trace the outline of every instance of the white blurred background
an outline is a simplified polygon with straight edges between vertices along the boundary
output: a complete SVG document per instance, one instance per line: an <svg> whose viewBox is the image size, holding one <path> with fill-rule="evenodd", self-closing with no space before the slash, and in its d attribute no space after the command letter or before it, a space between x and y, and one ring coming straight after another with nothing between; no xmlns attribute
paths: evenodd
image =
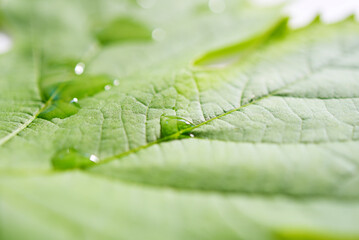
<svg viewBox="0 0 359 240"><path fill-rule="evenodd" d="M294 28L303 27L309 23L319 14L321 18L324 23L333 23L342 20L350 15L355 14L357 21L359 20L359 0L249 0L258 5L266 6L270 5L283 4L283 14L290 16L290 25Z"/></svg>

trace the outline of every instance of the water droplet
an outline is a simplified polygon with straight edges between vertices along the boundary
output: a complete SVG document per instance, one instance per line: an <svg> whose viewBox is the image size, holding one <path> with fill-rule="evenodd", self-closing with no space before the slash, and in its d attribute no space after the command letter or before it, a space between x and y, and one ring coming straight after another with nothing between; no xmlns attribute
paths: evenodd
<svg viewBox="0 0 359 240"><path fill-rule="evenodd" d="M194 138L194 134L190 133L189 136L192 138Z"/></svg>
<svg viewBox="0 0 359 240"><path fill-rule="evenodd" d="M78 103L78 98L74 98L69 102L72 103Z"/></svg>
<svg viewBox="0 0 359 240"><path fill-rule="evenodd" d="M75 114L79 111L79 106L78 104L74 102L73 103L66 101L58 100L56 101L55 101L43 111L40 113L38 117L41 118L45 119L50 120L54 118L58 118L63 119L71 116Z"/></svg>
<svg viewBox="0 0 359 240"><path fill-rule="evenodd" d="M224 12L226 8L226 5L224 0L209 0L208 4L209 8L213 13L217 13L218 14Z"/></svg>
<svg viewBox="0 0 359 240"><path fill-rule="evenodd" d="M0 54L6 53L7 52L12 48L13 42L10 36L3 32L0 32Z"/></svg>
<svg viewBox="0 0 359 240"><path fill-rule="evenodd" d="M152 38L157 41L163 41L165 39L166 35L166 31L160 28L155 28L152 32Z"/></svg>
<svg viewBox="0 0 359 240"><path fill-rule="evenodd" d="M113 87L111 85L107 85L103 88L107 91L108 91Z"/></svg>
<svg viewBox="0 0 359 240"><path fill-rule="evenodd" d="M95 163L98 163L99 161L99 159L96 155L92 154L89 159L91 159L89 160Z"/></svg>
<svg viewBox="0 0 359 240"><path fill-rule="evenodd" d="M170 136L177 133L181 131L185 132L184 130L188 129L194 126L195 125L188 120L187 119L175 116L172 116L162 115L160 119L161 131L161 137L165 137Z"/></svg>
<svg viewBox="0 0 359 240"><path fill-rule="evenodd" d="M83 74L83 73L85 69L85 64L81 62L79 62L75 67L74 72L75 70L75 74L79 75Z"/></svg>
<svg viewBox="0 0 359 240"><path fill-rule="evenodd" d="M92 156L95 156L97 160L98 159L95 155L91 155L90 158L87 156L78 152L74 149L70 148L69 149L65 149L55 153L51 160L53 168L59 170L66 170L80 168L86 168L92 166L96 163L99 161L94 161Z"/></svg>
<svg viewBox="0 0 359 240"><path fill-rule="evenodd" d="M114 87L115 86L119 86L120 82L118 79L115 79L113 82Z"/></svg>
<svg viewBox="0 0 359 240"><path fill-rule="evenodd" d="M145 9L147 9L153 7L156 2L156 0L137 0L137 4L141 7Z"/></svg>
<svg viewBox="0 0 359 240"><path fill-rule="evenodd" d="M72 79L64 79L67 81L58 83L59 82L45 84L41 85L41 89L44 101L48 101L52 103L38 116L45 119L50 120L54 118L66 118L77 113L81 107L78 103L80 99L84 99L104 90L107 85L111 86L112 81L113 80L106 76L91 76L89 75L85 77L83 76L77 76Z"/></svg>

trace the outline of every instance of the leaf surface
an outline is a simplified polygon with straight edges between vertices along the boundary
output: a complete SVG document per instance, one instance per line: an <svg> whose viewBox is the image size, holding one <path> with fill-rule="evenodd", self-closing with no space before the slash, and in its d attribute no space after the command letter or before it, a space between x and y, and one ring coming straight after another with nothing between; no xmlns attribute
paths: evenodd
<svg viewBox="0 0 359 240"><path fill-rule="evenodd" d="M18 0L4 3L4 22L15 40L14 49L0 57L0 174L1 238L10 239L119 239L359 239L359 180L358 176L359 98L359 25L351 18L335 25L324 25L317 20L305 28L293 31L287 27L287 19L278 17L278 9L257 9L237 1L228 1L226 13L216 14L208 10L207 1L158 1L151 9L142 9L134 1L32 1ZM150 28L162 32L162 37L149 38Z"/></svg>

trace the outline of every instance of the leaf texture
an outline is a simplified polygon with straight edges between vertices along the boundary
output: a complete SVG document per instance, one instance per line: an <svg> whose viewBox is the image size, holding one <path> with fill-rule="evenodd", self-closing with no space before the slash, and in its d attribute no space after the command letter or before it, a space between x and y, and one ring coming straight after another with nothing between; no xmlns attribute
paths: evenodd
<svg viewBox="0 0 359 240"><path fill-rule="evenodd" d="M278 17L278 9L256 9L242 2L228 0L226 13L216 14L208 10L207 1L158 1L149 9L143 9L135 1L33 1L15 0L6 2L3 9L4 23L15 40L14 49L0 57L0 210L0 238L5 239L291 239L359 239L359 179L358 175L359 105L359 25L351 18L333 25L324 25L318 19L305 28L292 30L287 27L287 19ZM163 39L149 38L149 29L162 29L165 33Z"/></svg>

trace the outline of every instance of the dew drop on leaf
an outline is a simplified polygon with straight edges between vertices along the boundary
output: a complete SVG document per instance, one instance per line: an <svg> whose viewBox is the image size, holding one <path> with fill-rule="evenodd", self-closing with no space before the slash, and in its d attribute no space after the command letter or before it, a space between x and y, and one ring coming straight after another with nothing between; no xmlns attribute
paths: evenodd
<svg viewBox="0 0 359 240"><path fill-rule="evenodd" d="M95 163L99 162L99 159L96 155L92 154L89 159L91 159L89 160Z"/></svg>
<svg viewBox="0 0 359 240"><path fill-rule="evenodd" d="M63 119L71 116L75 114L79 111L79 106L77 103L73 102L67 102L60 100L56 100L58 101L54 101L54 103L48 106L45 110L40 113L38 117L43 119L50 120L54 118L58 118Z"/></svg>
<svg viewBox="0 0 359 240"><path fill-rule="evenodd" d="M109 91L111 89L111 85L107 85L103 88L107 91Z"/></svg>
<svg viewBox="0 0 359 240"><path fill-rule="evenodd" d="M83 73L85 69L85 64L81 62L79 62L75 67L74 71L75 73L75 74L79 75L83 74Z"/></svg>
<svg viewBox="0 0 359 240"><path fill-rule="evenodd" d="M106 86L111 87L112 80L106 76L77 76L74 78L66 81L58 83L56 82L52 84L50 83L44 84L41 89L42 93L44 97L44 102L48 102L49 104L41 113L38 117L45 119L50 120L54 118L59 118L63 119L75 114L79 111L80 107L78 103L79 99L83 99L94 95L99 92L103 91L104 89L107 90Z"/></svg>
<svg viewBox="0 0 359 240"><path fill-rule="evenodd" d="M161 131L161 137L167 137L175 134L181 131L185 132L184 130L188 129L194 126L195 125L188 120L187 119L175 116L171 116L167 115L163 114L160 119Z"/></svg>
<svg viewBox="0 0 359 240"><path fill-rule="evenodd" d="M52 165L54 169L59 170L66 170L80 168L86 168L92 166L99 161L99 159L96 155L92 155L89 157L76 151L75 149L69 148L70 149L65 149L55 153L51 160Z"/></svg>
<svg viewBox="0 0 359 240"><path fill-rule="evenodd" d="M115 86L119 86L120 82L118 79L115 79L113 82L114 87Z"/></svg>

